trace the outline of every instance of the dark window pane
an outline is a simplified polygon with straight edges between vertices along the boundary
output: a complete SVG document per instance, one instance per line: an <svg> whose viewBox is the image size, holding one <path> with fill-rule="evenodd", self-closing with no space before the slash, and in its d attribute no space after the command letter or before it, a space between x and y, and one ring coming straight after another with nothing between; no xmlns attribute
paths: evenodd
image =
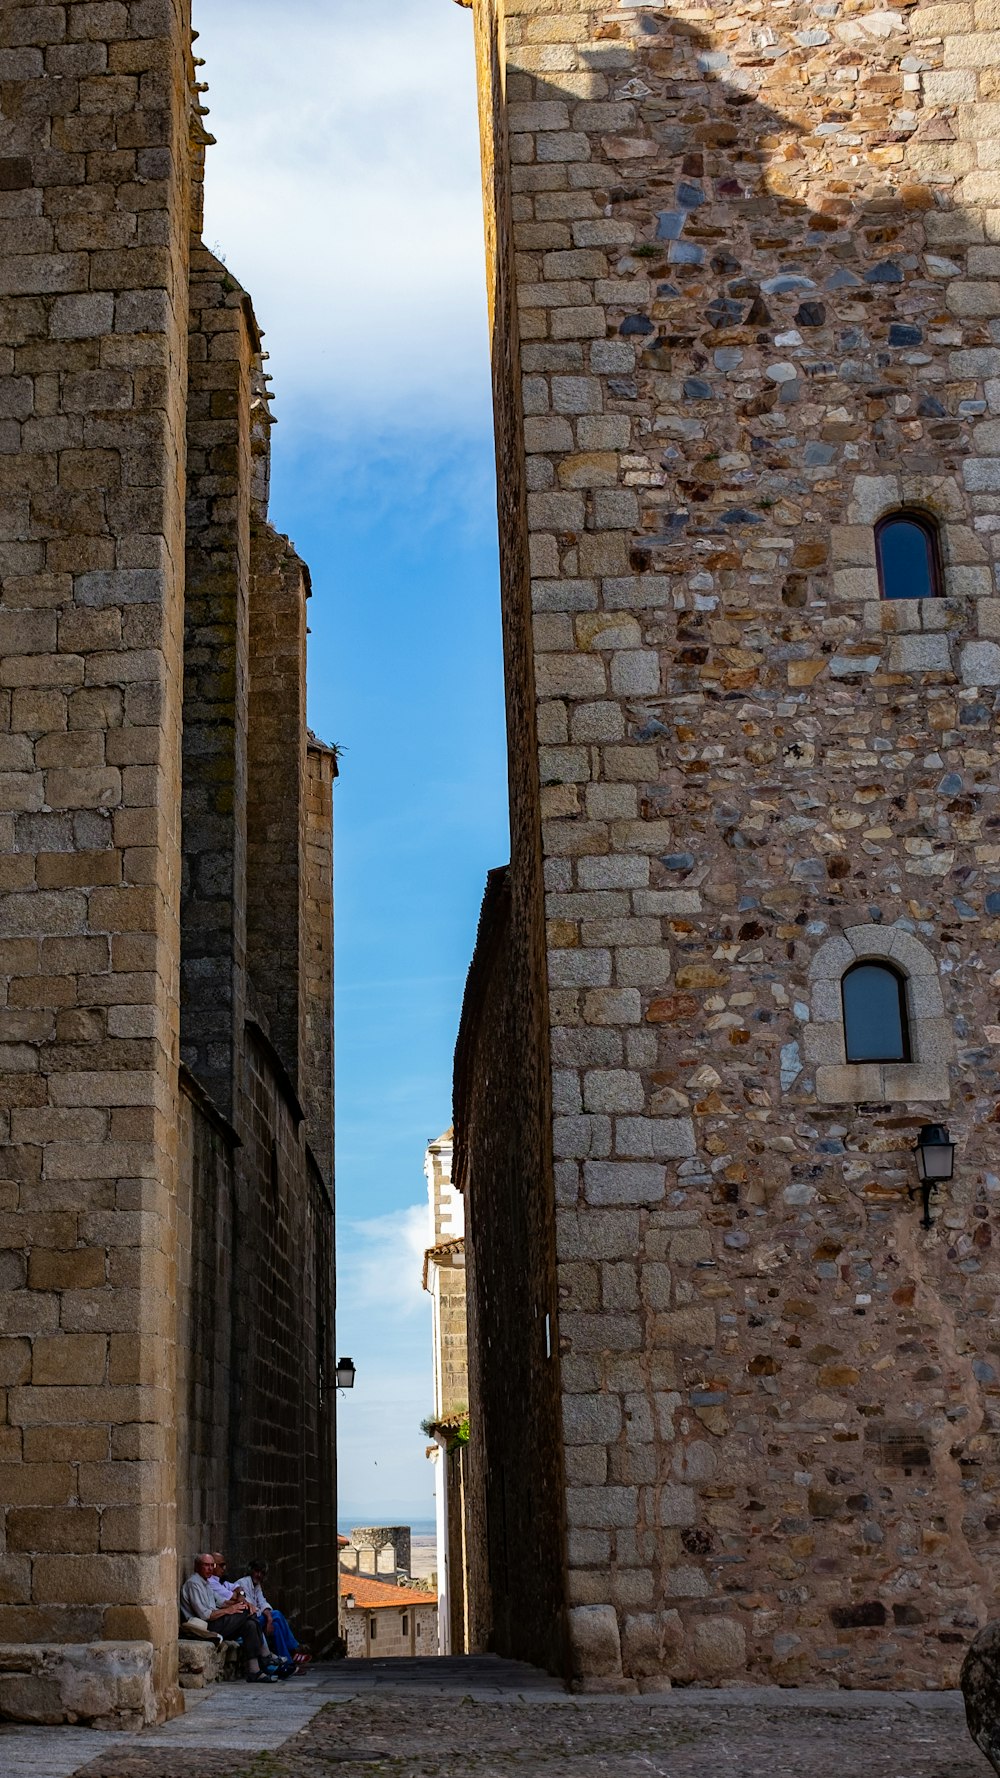
<svg viewBox="0 0 1000 1778"><path fill-rule="evenodd" d="M851 1062L878 1061L905 1061L910 1059L902 980L893 970L879 965L862 964L847 973L842 982L847 1060Z"/></svg>
<svg viewBox="0 0 1000 1778"><path fill-rule="evenodd" d="M881 572L882 593L885 598L917 599L932 596L935 592L931 538L923 526L910 520L898 519L883 525L878 532L877 543Z"/></svg>

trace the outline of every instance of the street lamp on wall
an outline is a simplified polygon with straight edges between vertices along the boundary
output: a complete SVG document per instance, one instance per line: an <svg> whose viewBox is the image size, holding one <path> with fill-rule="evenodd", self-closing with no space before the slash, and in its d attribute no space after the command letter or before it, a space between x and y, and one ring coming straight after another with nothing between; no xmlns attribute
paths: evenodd
<svg viewBox="0 0 1000 1778"><path fill-rule="evenodd" d="M347 1593L344 1600L345 1606L348 1611L354 1611L356 1604L356 1599L354 1593Z"/></svg>
<svg viewBox="0 0 1000 1778"><path fill-rule="evenodd" d="M353 1361L350 1357L338 1358L336 1370L336 1380L338 1388L345 1389L353 1389L356 1375L356 1368Z"/></svg>
<svg viewBox="0 0 1000 1778"><path fill-rule="evenodd" d="M922 1227L929 1229L932 1225L930 1214L930 1196L940 1183L950 1181L953 1176L955 1145L946 1126L939 1124L925 1124L919 1131L914 1151L916 1158L923 1208Z"/></svg>

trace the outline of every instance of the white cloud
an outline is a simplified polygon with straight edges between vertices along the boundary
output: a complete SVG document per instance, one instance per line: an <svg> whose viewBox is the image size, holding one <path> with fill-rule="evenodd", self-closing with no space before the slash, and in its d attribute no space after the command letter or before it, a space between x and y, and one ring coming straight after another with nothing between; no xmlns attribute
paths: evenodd
<svg viewBox="0 0 1000 1778"><path fill-rule="evenodd" d="M379 1313L388 1314L394 1319L411 1316L429 1304L422 1287L423 1254L430 1243L428 1207L425 1203L373 1218L348 1222L342 1235L343 1261L339 1273L339 1310L341 1318ZM430 1349L430 1333L427 1329L428 1354Z"/></svg>
<svg viewBox="0 0 1000 1778"><path fill-rule="evenodd" d="M359 422L387 433L425 424L481 425L488 406L485 282L471 17L448 0L283 0L278 30L273 0L195 0L195 16L207 65L209 126L219 143L208 151L206 238L250 292L266 337L279 400L298 422L304 412L328 429L352 433Z"/></svg>

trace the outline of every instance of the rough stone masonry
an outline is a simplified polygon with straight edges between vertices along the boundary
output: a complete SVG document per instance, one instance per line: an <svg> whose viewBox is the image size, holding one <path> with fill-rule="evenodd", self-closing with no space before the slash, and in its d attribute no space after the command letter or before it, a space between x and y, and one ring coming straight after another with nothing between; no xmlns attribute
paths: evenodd
<svg viewBox="0 0 1000 1778"><path fill-rule="evenodd" d="M475 1617L481 1638L507 1652L563 1658L527 1597L506 1609L504 1571L536 1493L566 1612L568 1658L581 1685L608 1688L743 1679L885 1687L953 1685L964 1648L994 1607L1000 1568L1000 1274L1000 1071L1000 10L995 1L887 7L870 1L475 0L497 425L514 841L502 944L491 890L463 1024L456 1102L456 1169L468 1197L473 1447L488 1498ZM847 1063L840 983L856 960L891 961L905 983L910 1061ZM900 508L925 514L941 539L940 597L880 599L874 526ZM954 1178L921 1228L912 1145L926 1121L946 1122L958 1147ZM529 1280L509 1355L488 1316L519 1267ZM506 1078L513 1145L496 1126ZM516 1078L509 1057L539 1054Z"/></svg>
<svg viewBox="0 0 1000 1778"><path fill-rule="evenodd" d="M0 1141L0 1716L137 1723L176 1707L177 1578L198 1548L226 1546L235 1564L261 1549L277 1585L321 1647L336 1631L331 1123L332 751L306 735L304 711L306 569L266 521L268 408L260 337L248 296L199 241L204 132L187 0L75 0L0 9Z"/></svg>

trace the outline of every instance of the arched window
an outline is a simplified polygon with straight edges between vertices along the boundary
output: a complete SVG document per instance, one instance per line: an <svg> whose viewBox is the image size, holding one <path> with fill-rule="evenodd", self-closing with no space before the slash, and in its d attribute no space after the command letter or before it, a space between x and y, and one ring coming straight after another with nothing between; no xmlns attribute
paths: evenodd
<svg viewBox="0 0 1000 1778"><path fill-rule="evenodd" d="M917 512L903 511L889 514L880 520L875 530L876 552L881 596L886 599L917 599L935 596L941 592L942 584L938 530L933 520Z"/></svg>
<svg viewBox="0 0 1000 1778"><path fill-rule="evenodd" d="M882 962L859 962L848 970L842 979L842 991L846 1058L849 1063L880 1062L910 1062L911 1056L904 979L897 970Z"/></svg>

